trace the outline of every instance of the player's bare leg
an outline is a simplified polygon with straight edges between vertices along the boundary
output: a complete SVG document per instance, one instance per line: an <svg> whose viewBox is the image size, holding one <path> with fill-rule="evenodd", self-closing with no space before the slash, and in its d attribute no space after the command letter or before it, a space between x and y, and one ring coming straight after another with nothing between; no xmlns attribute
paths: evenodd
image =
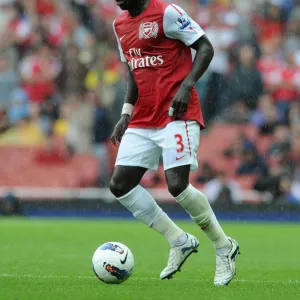
<svg viewBox="0 0 300 300"><path fill-rule="evenodd" d="M121 166L116 166L110 182L110 189L116 198L121 198L135 188L140 182L145 173L146 173L147 169L141 167Z"/></svg>
<svg viewBox="0 0 300 300"><path fill-rule="evenodd" d="M166 171L166 177L170 193L174 196L177 201L190 215L195 222L203 231L212 242L216 250L216 270L214 282L215 285L227 285L233 278L235 274L235 262L239 252L239 246L236 241L226 236L217 220L205 195L189 184L189 178L190 166L183 166L175 168Z"/></svg>
<svg viewBox="0 0 300 300"><path fill-rule="evenodd" d="M161 234L167 239L171 247L176 247L187 243L189 236L172 221L161 209L153 198L139 183L141 179L147 170L147 169L139 167L121 166L116 166L114 173L111 180L110 187L111 191L116 197L118 201L132 213L135 218Z"/></svg>

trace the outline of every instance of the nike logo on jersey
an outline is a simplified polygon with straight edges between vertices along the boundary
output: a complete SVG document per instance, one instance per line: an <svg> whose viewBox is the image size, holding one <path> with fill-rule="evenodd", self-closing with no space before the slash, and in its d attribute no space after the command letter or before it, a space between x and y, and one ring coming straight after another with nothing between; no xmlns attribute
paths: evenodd
<svg viewBox="0 0 300 300"><path fill-rule="evenodd" d="M128 255L128 250L126 254L126 255L124 259L125 260L120 260L121 264L125 265L124 264L126 263Z"/></svg>
<svg viewBox="0 0 300 300"><path fill-rule="evenodd" d="M120 39L120 43L126 35L127 34L123 35Z"/></svg>
<svg viewBox="0 0 300 300"><path fill-rule="evenodd" d="M184 158L186 155L184 155L180 157L176 157L176 161L178 161Z"/></svg>

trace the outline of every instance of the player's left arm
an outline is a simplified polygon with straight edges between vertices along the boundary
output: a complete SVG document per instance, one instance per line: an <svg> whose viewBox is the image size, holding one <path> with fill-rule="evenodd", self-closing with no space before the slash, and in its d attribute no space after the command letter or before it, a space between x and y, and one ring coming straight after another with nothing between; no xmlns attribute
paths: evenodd
<svg viewBox="0 0 300 300"><path fill-rule="evenodd" d="M169 115L172 117L177 117L186 113L189 105L191 90L206 71L212 61L214 54L214 50L211 43L200 26L186 14L184 10L175 5L169 5L165 11L164 20L164 31L167 37L180 40L187 46L195 50L196 54L194 58L192 68L190 72L182 83L179 89L173 98L170 108Z"/></svg>
<svg viewBox="0 0 300 300"><path fill-rule="evenodd" d="M214 55L214 51L213 47L207 37L205 35L201 37L195 42L190 47L197 51L194 59L192 68L190 72L181 85L179 89L173 98L170 108L170 117L177 117L182 115L187 112L191 94L191 90L197 82L202 76L206 71L210 64L212 60Z"/></svg>
<svg viewBox="0 0 300 300"><path fill-rule="evenodd" d="M196 50L196 55L194 59L192 69L191 71L185 79L182 84L182 86L188 89L191 89L203 75L205 73L209 66L214 56L214 49L211 43L207 37L208 36L204 35L201 37L189 47L193 48L192 49Z"/></svg>

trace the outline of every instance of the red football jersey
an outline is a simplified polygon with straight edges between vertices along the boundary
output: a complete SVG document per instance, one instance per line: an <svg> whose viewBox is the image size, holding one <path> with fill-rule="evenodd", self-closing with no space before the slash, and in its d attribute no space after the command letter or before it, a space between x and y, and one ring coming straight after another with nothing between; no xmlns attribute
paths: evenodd
<svg viewBox="0 0 300 300"><path fill-rule="evenodd" d="M178 90L181 84L191 70L193 61L193 55L190 46L201 37L204 33L200 26L189 17L184 10L175 5L166 3L160 0L150 0L150 3L143 13L136 17L131 17L127 11L123 13L115 20L113 25L117 39L122 61L128 63L138 87L138 100L136 104L133 116L129 127L140 128L162 128L175 119L168 116L168 111L173 97ZM182 117L175 120L188 120L197 121L203 129L204 123L198 95L195 88L191 89L191 97L187 113Z"/></svg>
<svg viewBox="0 0 300 300"><path fill-rule="evenodd" d="M292 101L296 99L299 95L299 91L298 87L300 86L300 67L292 67L284 63L277 59L272 57L264 58L259 60L258 65L259 70L262 74L265 86L268 88L273 85L280 86L273 92L273 96L276 101ZM282 84L287 81L292 86L287 87ZM294 86L294 88L291 87Z"/></svg>
<svg viewBox="0 0 300 300"><path fill-rule="evenodd" d="M274 96L275 100L284 101L292 101L296 100L299 94L299 90L298 89L300 82L300 70L298 67L294 67L287 65L283 65L280 71L280 81L278 82L282 83L285 82L290 84L290 86L289 87L283 86L281 86L275 91Z"/></svg>

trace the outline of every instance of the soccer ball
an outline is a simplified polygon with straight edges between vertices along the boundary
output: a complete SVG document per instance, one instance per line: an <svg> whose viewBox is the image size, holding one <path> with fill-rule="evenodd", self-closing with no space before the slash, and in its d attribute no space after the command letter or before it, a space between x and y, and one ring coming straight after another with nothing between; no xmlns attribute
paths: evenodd
<svg viewBox="0 0 300 300"><path fill-rule="evenodd" d="M131 275L133 271L134 267L134 259L133 255L131 251L128 247L123 244L116 242L109 242L100 246L95 252L92 259L92 264L94 272L98 279L105 283L110 284L119 284L127 280Z"/></svg>

